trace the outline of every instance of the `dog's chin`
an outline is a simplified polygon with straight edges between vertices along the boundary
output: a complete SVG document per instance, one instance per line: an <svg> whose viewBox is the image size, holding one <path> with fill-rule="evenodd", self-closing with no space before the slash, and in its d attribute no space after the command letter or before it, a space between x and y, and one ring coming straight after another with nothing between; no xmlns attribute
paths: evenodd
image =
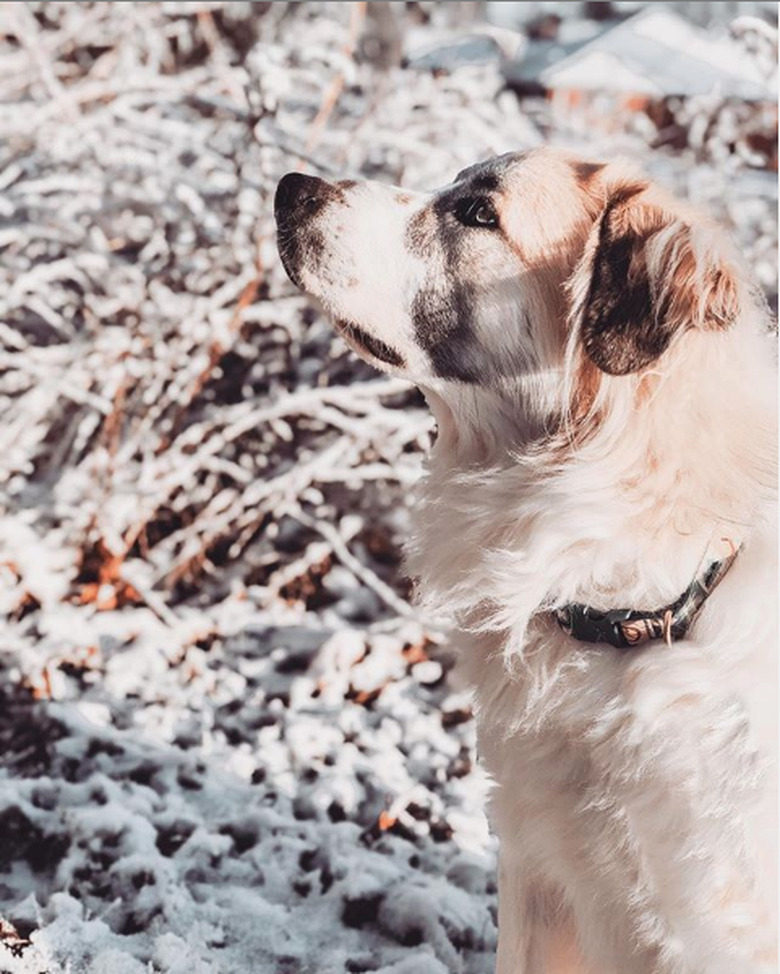
<svg viewBox="0 0 780 974"><path fill-rule="evenodd" d="M375 367L384 370L404 367L404 359L397 350L369 333L363 328L339 313L331 307L327 294L323 292L309 273L305 274L301 251L296 242L287 240L283 246L280 241L279 252L282 264L291 282L302 291L319 300L330 314L338 332L357 355Z"/></svg>
<svg viewBox="0 0 780 974"><path fill-rule="evenodd" d="M379 339L371 335L358 325L353 322L341 317L334 317L334 323L339 333L356 353L367 362L375 367L385 370L389 367L404 368L404 360L399 352Z"/></svg>
<svg viewBox="0 0 780 974"><path fill-rule="evenodd" d="M282 265L290 281L297 287L302 290L306 290L300 276L301 264L301 258L300 249L294 241L286 241L283 243L280 239L278 242L278 250Z"/></svg>

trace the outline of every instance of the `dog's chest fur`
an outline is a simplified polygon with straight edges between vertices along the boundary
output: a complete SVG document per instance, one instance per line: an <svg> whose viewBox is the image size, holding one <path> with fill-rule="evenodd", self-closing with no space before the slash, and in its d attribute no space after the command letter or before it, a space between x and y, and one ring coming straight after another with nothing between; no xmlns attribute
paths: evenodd
<svg viewBox="0 0 780 974"><path fill-rule="evenodd" d="M648 951L661 949L657 925L677 908L663 897L696 900L717 876L712 896L749 898L748 890L735 894L735 876L748 875L754 834L774 835L777 801L765 793L776 777L771 765L776 739L773 617L775 542L771 521L736 538L747 545L701 612L689 638L670 646L657 642L629 652L576 642L562 632L547 609L568 600L585 600L602 608L662 606L683 591L696 571L713 532L746 530L711 517L714 499L690 478L677 476L666 486L662 476L630 456L540 477L540 463L455 463L442 442L421 490L408 562L424 601L455 616L461 673L473 688L480 757L495 782L490 818L501 841L503 855L516 863L519 873L550 892L556 914L588 899L583 877L605 874L633 929L647 925ZM772 852L764 861L765 903L775 902ZM701 940L702 955L719 948ZM595 958L603 948L594 942L588 949Z"/></svg>

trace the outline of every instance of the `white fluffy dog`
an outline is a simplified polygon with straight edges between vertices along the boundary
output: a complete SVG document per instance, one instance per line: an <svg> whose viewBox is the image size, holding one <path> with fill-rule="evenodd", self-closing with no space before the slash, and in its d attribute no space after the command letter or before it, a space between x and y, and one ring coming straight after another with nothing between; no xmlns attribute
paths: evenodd
<svg viewBox="0 0 780 974"><path fill-rule="evenodd" d="M762 303L733 252L710 224L623 164L583 162L549 148L473 165L435 194L412 194L378 184L288 175L279 184L275 201L281 257L293 281L322 301L351 346L379 369L408 377L422 389L438 423L438 435L420 492L408 562L426 604L455 618L465 671L473 686L481 757L496 782L490 815L500 840L498 974L749 974L776 969L776 689L775 366Z"/></svg>

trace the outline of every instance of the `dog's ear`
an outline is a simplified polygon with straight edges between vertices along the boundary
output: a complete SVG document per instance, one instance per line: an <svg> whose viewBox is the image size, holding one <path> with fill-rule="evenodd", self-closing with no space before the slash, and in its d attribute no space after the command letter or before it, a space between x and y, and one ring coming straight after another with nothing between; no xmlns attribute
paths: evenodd
<svg viewBox="0 0 780 974"><path fill-rule="evenodd" d="M712 233L707 227L695 228L647 199L647 184L635 183L613 191L595 225L588 248L590 276L580 318L580 336L586 354L602 371L616 376L634 373L653 362L664 352L677 332L692 327L710 329L726 328L738 315L737 277L724 258L714 251Z"/></svg>

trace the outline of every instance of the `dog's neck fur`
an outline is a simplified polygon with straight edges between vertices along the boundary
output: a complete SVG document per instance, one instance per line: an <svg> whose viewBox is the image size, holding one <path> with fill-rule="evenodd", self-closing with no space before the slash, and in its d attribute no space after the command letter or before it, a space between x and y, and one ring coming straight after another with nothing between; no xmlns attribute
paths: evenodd
<svg viewBox="0 0 780 974"><path fill-rule="evenodd" d="M437 425L437 438L430 459L432 464L445 465L455 470L501 467L514 462L512 457L544 439L552 431L562 378L562 368L512 381L495 388L486 388L474 385L443 383L437 386L432 384L422 389Z"/></svg>
<svg viewBox="0 0 780 974"><path fill-rule="evenodd" d="M521 653L528 623L537 610L575 600L606 608L633 606L647 609L673 599L688 585L712 537L746 540L774 483L775 403L772 357L757 314L751 314L723 335L686 333L670 362L642 378L603 376L592 408L593 427L581 442L560 418L565 412L563 399L570 391L561 371L512 390L492 391L467 387L426 391L440 429L429 462L432 475L423 483L416 535L408 557L410 572L420 576L421 595L436 611L453 613L461 627L503 632L512 652Z"/></svg>

